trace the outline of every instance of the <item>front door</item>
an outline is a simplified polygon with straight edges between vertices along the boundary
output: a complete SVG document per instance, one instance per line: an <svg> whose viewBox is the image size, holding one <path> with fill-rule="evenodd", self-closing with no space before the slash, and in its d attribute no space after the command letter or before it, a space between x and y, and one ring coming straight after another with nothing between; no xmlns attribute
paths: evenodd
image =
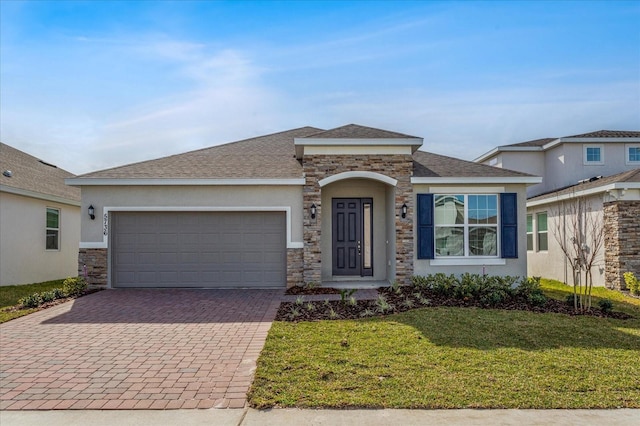
<svg viewBox="0 0 640 426"><path fill-rule="evenodd" d="M373 261L372 240L373 233L372 222L372 198L333 198L332 203L332 238L333 250L332 271L333 275L346 276L373 276Z"/></svg>

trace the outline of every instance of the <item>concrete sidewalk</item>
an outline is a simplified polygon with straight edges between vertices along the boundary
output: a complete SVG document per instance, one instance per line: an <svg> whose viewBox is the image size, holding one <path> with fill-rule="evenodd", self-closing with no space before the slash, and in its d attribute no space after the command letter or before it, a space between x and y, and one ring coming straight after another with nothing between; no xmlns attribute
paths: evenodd
<svg viewBox="0 0 640 426"><path fill-rule="evenodd" d="M310 410L288 409L257 410L251 409L210 409L202 410L111 410L11 411L0 412L0 425L5 426L40 426L44 424L48 426L73 426L77 425L108 426L116 425L123 426L199 425L234 426L307 425L321 426L326 425L362 425L372 426L393 425L515 425L519 426L536 425L580 425L635 426L640 425L640 409L597 410L415 410Z"/></svg>

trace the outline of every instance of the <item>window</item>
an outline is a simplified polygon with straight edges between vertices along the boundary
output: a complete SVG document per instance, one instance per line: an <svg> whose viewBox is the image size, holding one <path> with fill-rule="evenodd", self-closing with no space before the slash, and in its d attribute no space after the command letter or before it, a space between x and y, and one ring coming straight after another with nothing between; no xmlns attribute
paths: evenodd
<svg viewBox="0 0 640 426"><path fill-rule="evenodd" d="M417 259L492 258L517 258L518 235L517 226L517 193L503 193L499 195L491 194L484 195L466 194L417 194ZM498 246L498 235L501 241Z"/></svg>
<svg viewBox="0 0 640 426"><path fill-rule="evenodd" d="M528 214L526 218L527 222L527 230L526 232L527 236L527 251L532 251L533 249L533 216Z"/></svg>
<svg viewBox="0 0 640 426"><path fill-rule="evenodd" d="M640 164L640 145L626 145L626 163L629 164Z"/></svg>
<svg viewBox="0 0 640 426"><path fill-rule="evenodd" d="M543 213L537 213L537 251L548 251L548 236L547 213L545 212Z"/></svg>
<svg viewBox="0 0 640 426"><path fill-rule="evenodd" d="M435 195L434 201L435 205L435 257L454 256L497 256L497 195Z"/></svg>
<svg viewBox="0 0 640 426"><path fill-rule="evenodd" d="M604 164L604 160L603 145L584 145L584 165L600 165Z"/></svg>
<svg viewBox="0 0 640 426"><path fill-rule="evenodd" d="M46 250L59 250L60 228L59 224L60 214L60 210L53 208L46 208Z"/></svg>

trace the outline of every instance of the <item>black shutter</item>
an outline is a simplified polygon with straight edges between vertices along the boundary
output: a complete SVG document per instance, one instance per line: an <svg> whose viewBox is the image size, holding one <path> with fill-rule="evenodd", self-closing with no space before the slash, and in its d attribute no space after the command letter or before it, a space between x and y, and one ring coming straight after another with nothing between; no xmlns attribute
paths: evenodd
<svg viewBox="0 0 640 426"><path fill-rule="evenodd" d="M501 258L518 258L518 236L517 223L518 219L517 210L517 193L502 193L500 197L501 223Z"/></svg>
<svg viewBox="0 0 640 426"><path fill-rule="evenodd" d="M418 259L434 259L434 222L433 218L434 200L433 194L418 194L417 197L418 228L417 232L418 240Z"/></svg>

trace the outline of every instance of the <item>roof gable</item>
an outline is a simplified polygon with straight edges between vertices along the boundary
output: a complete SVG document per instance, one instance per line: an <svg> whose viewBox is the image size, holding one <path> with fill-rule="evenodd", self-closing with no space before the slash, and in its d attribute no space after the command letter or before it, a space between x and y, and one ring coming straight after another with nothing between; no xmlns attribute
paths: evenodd
<svg viewBox="0 0 640 426"><path fill-rule="evenodd" d="M414 177L453 178L481 178L535 178L534 176L524 173L463 160L455 158L422 151L417 151L413 154L414 166Z"/></svg>
<svg viewBox="0 0 640 426"><path fill-rule="evenodd" d="M80 200L80 189L65 185L64 180L74 176L72 173L45 162L24 152L0 142L0 173L11 171L11 177L0 174L0 184L11 192L25 192L60 198L65 200L77 202Z"/></svg>
<svg viewBox="0 0 640 426"><path fill-rule="evenodd" d="M353 124L349 124L347 125L324 131L313 134L305 137L321 139L392 139L397 138L401 139L414 138L418 137L395 132L369 127Z"/></svg>

